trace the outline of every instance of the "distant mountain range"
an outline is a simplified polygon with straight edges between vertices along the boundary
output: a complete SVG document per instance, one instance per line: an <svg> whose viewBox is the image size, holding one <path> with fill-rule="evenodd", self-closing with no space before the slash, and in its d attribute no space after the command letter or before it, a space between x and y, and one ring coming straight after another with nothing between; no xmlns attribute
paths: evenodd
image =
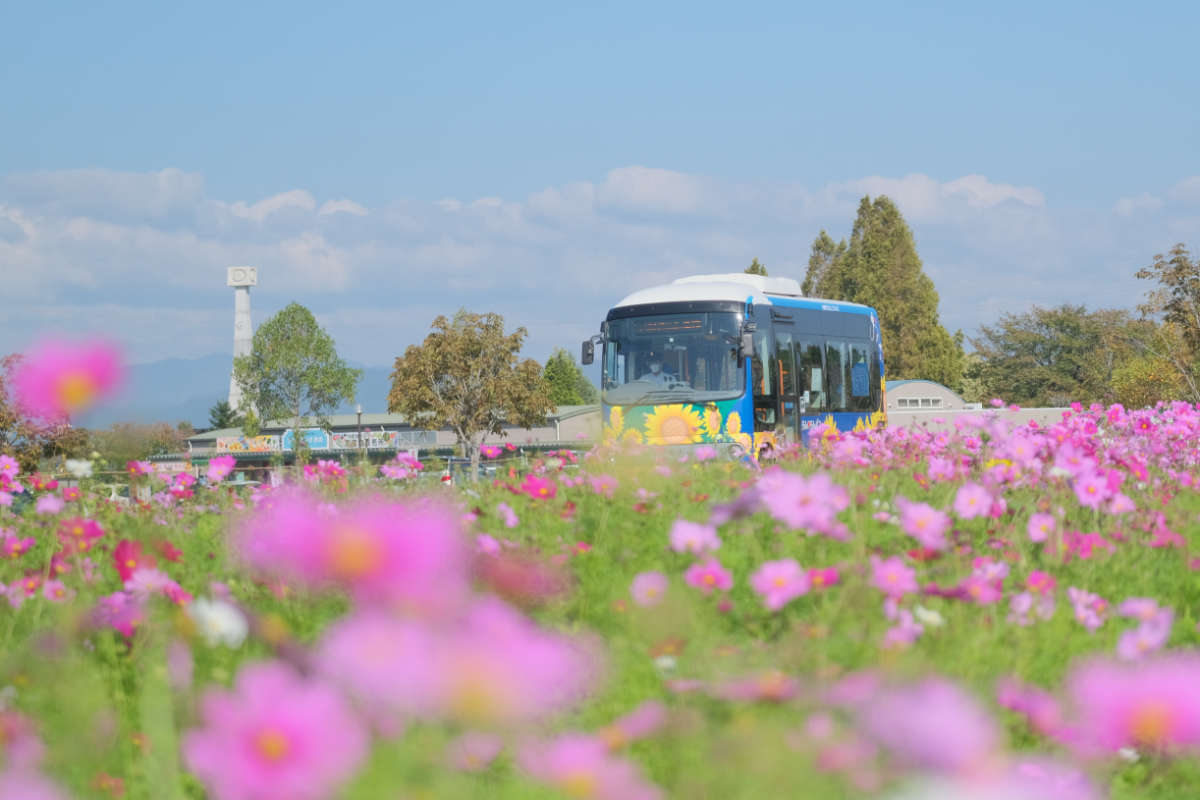
<svg viewBox="0 0 1200 800"><path fill-rule="evenodd" d="M216 354L190 359L169 359L132 366L128 369L125 385L120 394L76 422L82 427L105 428L115 423L132 422L138 423L187 421L197 428L208 428L208 410L219 400L227 399L232 356L227 354ZM386 411L386 399L390 386L390 367L366 367L360 364L351 364L364 370L358 386L357 401L362 404L364 412L377 413ZM332 413L354 413L356 403L348 403L337 409Z"/></svg>

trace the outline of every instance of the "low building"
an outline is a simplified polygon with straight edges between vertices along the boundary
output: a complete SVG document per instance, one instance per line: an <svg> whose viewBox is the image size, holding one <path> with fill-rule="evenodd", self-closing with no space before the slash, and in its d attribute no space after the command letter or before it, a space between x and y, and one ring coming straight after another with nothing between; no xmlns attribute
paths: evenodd
<svg viewBox="0 0 1200 800"><path fill-rule="evenodd" d="M978 410L982 407L979 403L968 403L948 387L930 380L913 379L886 381L886 392L887 410L890 416L893 412Z"/></svg>
<svg viewBox="0 0 1200 800"><path fill-rule="evenodd" d="M328 427L306 426L301 429L302 439L315 458L367 457L376 462L388 461L401 451L446 456L455 454L456 436L451 430L430 430L414 425L404 415L387 413L330 415ZM211 430L188 437L186 457L195 465L206 463L209 458L227 454L236 456L240 468L279 460L290 461L295 450L294 435L289 421L273 420L262 425L257 436L247 437L237 428ZM545 425L527 429L505 425L503 436L487 435L485 444L511 443L527 450L591 447L600 432L599 405L561 406L548 415ZM179 453L165 458L180 460Z"/></svg>

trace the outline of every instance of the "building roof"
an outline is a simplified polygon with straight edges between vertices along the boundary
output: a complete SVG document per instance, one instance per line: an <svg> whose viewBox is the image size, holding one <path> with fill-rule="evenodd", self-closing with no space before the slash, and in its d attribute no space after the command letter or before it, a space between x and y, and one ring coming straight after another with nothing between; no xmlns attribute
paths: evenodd
<svg viewBox="0 0 1200 800"><path fill-rule="evenodd" d="M886 381L886 390L889 392L902 386L913 384L923 384L932 387L936 387L961 400L961 398L955 391L940 383L931 380L921 379L903 379L899 380L892 380Z"/></svg>
<svg viewBox="0 0 1200 800"><path fill-rule="evenodd" d="M363 413L360 423L364 429L386 427L414 427L405 415L392 413ZM590 405L569 405L558 407L547 415L547 421L552 424L556 421L560 421L591 412L599 412L599 404ZM238 437L243 435L241 428L227 428L207 431L188 437L188 442L199 442L221 438ZM328 417L330 430L355 430L359 423L358 414L335 414ZM291 420L271 420L260 424L261 433L279 432L289 430L292 424ZM315 427L315 421L308 420L302 427Z"/></svg>

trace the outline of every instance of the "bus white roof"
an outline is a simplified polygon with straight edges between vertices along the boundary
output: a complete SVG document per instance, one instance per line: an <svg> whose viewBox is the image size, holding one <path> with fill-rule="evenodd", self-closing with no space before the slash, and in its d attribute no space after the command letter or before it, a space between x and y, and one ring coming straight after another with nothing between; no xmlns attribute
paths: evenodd
<svg viewBox="0 0 1200 800"><path fill-rule="evenodd" d="M770 305L773 297L783 301L805 299L799 282L790 278L777 278L741 273L724 273L690 276L677 279L671 283L635 291L616 303L614 307L670 302L691 301L722 301L745 302L749 299L751 303ZM812 301L845 306L858 306L860 304L811 298Z"/></svg>

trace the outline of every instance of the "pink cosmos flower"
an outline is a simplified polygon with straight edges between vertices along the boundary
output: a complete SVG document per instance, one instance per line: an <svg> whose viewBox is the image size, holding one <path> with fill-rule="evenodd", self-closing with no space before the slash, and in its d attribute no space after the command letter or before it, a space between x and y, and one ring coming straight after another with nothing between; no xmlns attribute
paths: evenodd
<svg viewBox="0 0 1200 800"><path fill-rule="evenodd" d="M202 781L216 800L316 800L330 796L353 775L368 753L367 731L335 689L325 683L301 677L289 666L278 662L248 664L240 670L233 690L211 689L201 699L202 727L186 732L181 748L189 769Z"/></svg>
<svg viewBox="0 0 1200 800"><path fill-rule="evenodd" d="M860 713L860 725L863 732L890 752L902 763L913 767L945 773L961 773L984 764L997 752L999 733L993 720L977 701L954 684L933 676L910 686L886 690L872 699Z"/></svg>
<svg viewBox="0 0 1200 800"><path fill-rule="evenodd" d="M1056 520L1052 514L1044 513L1034 513L1030 518L1027 528L1028 535L1031 541L1036 542L1043 542L1056 530Z"/></svg>
<svg viewBox="0 0 1200 800"><path fill-rule="evenodd" d="M665 595L669 585L667 577L662 572L653 571L641 573L635 576L632 582L630 591L634 602L641 606L653 606L658 604Z"/></svg>
<svg viewBox="0 0 1200 800"><path fill-rule="evenodd" d="M1172 609L1162 609L1152 618L1144 621L1135 629L1122 633L1118 640L1117 654L1122 660L1131 661L1143 658L1161 649L1169 639L1173 618Z"/></svg>
<svg viewBox="0 0 1200 800"><path fill-rule="evenodd" d="M114 391L122 377L121 355L113 345L101 342L76 343L60 340L47 340L37 345L26 354L13 372L12 383L15 401L29 416L48 421L68 419L89 409L100 399Z"/></svg>
<svg viewBox="0 0 1200 800"><path fill-rule="evenodd" d="M1030 591L1040 595L1046 596L1054 594L1057 583L1055 578L1048 573L1038 570L1032 570L1026 580L1026 586Z"/></svg>
<svg viewBox="0 0 1200 800"><path fill-rule="evenodd" d="M302 582L314 588L345 587L360 601L385 603L411 614L444 613L459 607L469 594L467 546L454 513L431 499L400 503L377 497L361 498L354 504L321 511L313 497L294 491L276 493L233 532L234 545L248 564L265 573Z"/></svg>
<svg viewBox="0 0 1200 800"><path fill-rule="evenodd" d="M1096 472L1090 472L1076 476L1073 487L1080 505L1091 508L1100 508L1104 502L1110 498L1111 494L1109 490L1106 476L1100 474Z"/></svg>
<svg viewBox="0 0 1200 800"><path fill-rule="evenodd" d="M915 570L908 566L897 556L892 556L885 560L876 555L872 555L871 560L873 572L872 584L886 595L890 597L899 598L906 594L918 592L918 587Z"/></svg>
<svg viewBox="0 0 1200 800"><path fill-rule="evenodd" d="M604 742L597 737L580 734L566 734L548 742L529 742L520 748L517 759L519 765L534 779L551 786L571 797L586 798L590 800L656 800L662 796L660 791L641 776L632 761L612 755Z"/></svg>
<svg viewBox="0 0 1200 800"><path fill-rule="evenodd" d="M900 526L924 547L931 550L940 551L948 547L945 535L950 526L951 521L949 516L925 503L911 502L899 494L895 500L900 513Z"/></svg>
<svg viewBox="0 0 1200 800"><path fill-rule="evenodd" d="M1117 608L1118 615L1142 621L1153 620L1160 610L1158 603L1152 598L1143 598L1131 597L1123 601Z"/></svg>
<svg viewBox="0 0 1200 800"><path fill-rule="evenodd" d="M9 479L16 479L20 472L20 466L18 461L14 458L6 454L0 454L0 478Z"/></svg>
<svg viewBox="0 0 1200 800"><path fill-rule="evenodd" d="M32 768L11 767L0 773L0 796L8 800L67 800L69 796L58 787L55 783Z"/></svg>
<svg viewBox="0 0 1200 800"><path fill-rule="evenodd" d="M93 623L100 627L110 627L128 638L134 636L135 628L145 620L145 610L142 602L129 593L120 591L100 598L92 613Z"/></svg>
<svg viewBox="0 0 1200 800"><path fill-rule="evenodd" d="M765 562L750 576L750 583L755 592L762 596L767 609L773 611L781 609L792 600L808 592L810 585L808 574L793 558L781 560Z"/></svg>
<svg viewBox="0 0 1200 800"><path fill-rule="evenodd" d="M807 571L811 588L818 589L827 588L838 584L840 580L840 575L837 567L828 567L824 568L811 568Z"/></svg>
<svg viewBox="0 0 1200 800"><path fill-rule="evenodd" d="M207 470L207 478L210 483L218 483L228 476L233 470L236 465L236 458L231 455L222 455L210 459Z"/></svg>
<svg viewBox="0 0 1200 800"><path fill-rule="evenodd" d="M1068 595L1073 607L1076 619L1090 631L1095 631L1104 623L1109 603L1097 595L1075 587L1068 587Z"/></svg>
<svg viewBox="0 0 1200 800"><path fill-rule="evenodd" d="M56 514L62 511L65 507L65 501L59 496L52 494L45 494L38 497L35 506L36 513L50 515Z"/></svg>
<svg viewBox="0 0 1200 800"><path fill-rule="evenodd" d="M613 477L608 475L595 475L588 478L592 490L597 494L609 498L613 497L618 484L617 480Z"/></svg>
<svg viewBox="0 0 1200 800"><path fill-rule="evenodd" d="M59 603L68 601L75 595L74 591L65 586L62 580L52 579L46 581L42 587L42 591L43 597L52 602Z"/></svg>
<svg viewBox="0 0 1200 800"><path fill-rule="evenodd" d="M557 490L557 485L552 479L538 476L530 473L525 476L520 488L522 492L535 499L552 499L556 496Z"/></svg>
<svg viewBox="0 0 1200 800"><path fill-rule="evenodd" d="M1055 735L1062 726L1062 712L1058 702L1053 695L1037 687L1024 684L1014 678L1003 678L998 682L996 700L1000 706L1009 709L1026 717L1029 723L1038 733L1048 736Z"/></svg>
<svg viewBox="0 0 1200 800"><path fill-rule="evenodd" d="M118 542L114 549L112 558L116 569L122 581L128 581L137 570L148 567L154 567L157 563L153 556L145 553L140 542L123 539Z"/></svg>
<svg viewBox="0 0 1200 800"><path fill-rule="evenodd" d="M480 452L483 457L489 459L495 459L500 457L504 451L499 445L487 445L485 444L480 446Z"/></svg>
<svg viewBox="0 0 1200 800"><path fill-rule="evenodd" d="M835 485L828 474L816 473L806 478L801 474L774 468L763 473L758 482L758 496L770 515L793 528L807 529L826 534L836 530L835 523L837 514L849 506L848 492L842 487Z"/></svg>
<svg viewBox="0 0 1200 800"><path fill-rule="evenodd" d="M1066 686L1073 710L1071 735L1067 742L1084 756L1109 755L1126 746L1161 753L1200 752L1200 656L1194 653L1173 653L1127 664L1103 660L1093 660L1076 667L1067 678Z"/></svg>
<svg viewBox="0 0 1200 800"><path fill-rule="evenodd" d="M992 505L992 497L986 488L978 484L969 482L960 487L956 494L953 504L954 513L961 519L970 519L988 515Z"/></svg>
<svg viewBox="0 0 1200 800"><path fill-rule="evenodd" d="M507 504L502 502L497 505L497 512L500 516L506 527L510 529L517 527L519 523L519 519L514 510Z"/></svg>
<svg viewBox="0 0 1200 800"><path fill-rule="evenodd" d="M633 742L651 735L661 728L667 720L667 710L665 705L659 701L651 700L643 703L628 713L601 729L600 735L611 750L619 749Z"/></svg>
<svg viewBox="0 0 1200 800"><path fill-rule="evenodd" d="M685 571L684 577L686 583L701 590L705 594L709 594L715 589L726 591L732 587L732 575L714 558L710 557L707 561L695 563Z"/></svg>
<svg viewBox="0 0 1200 800"><path fill-rule="evenodd" d="M671 548L676 552L697 554L705 552L710 552L719 549L721 543L714 526L677 519L673 524L669 535Z"/></svg>
<svg viewBox="0 0 1200 800"><path fill-rule="evenodd" d="M898 609L895 613L896 624L885 632L883 647L890 649L907 647L916 641L923 634L924 626L914 620L912 612L906 609Z"/></svg>

